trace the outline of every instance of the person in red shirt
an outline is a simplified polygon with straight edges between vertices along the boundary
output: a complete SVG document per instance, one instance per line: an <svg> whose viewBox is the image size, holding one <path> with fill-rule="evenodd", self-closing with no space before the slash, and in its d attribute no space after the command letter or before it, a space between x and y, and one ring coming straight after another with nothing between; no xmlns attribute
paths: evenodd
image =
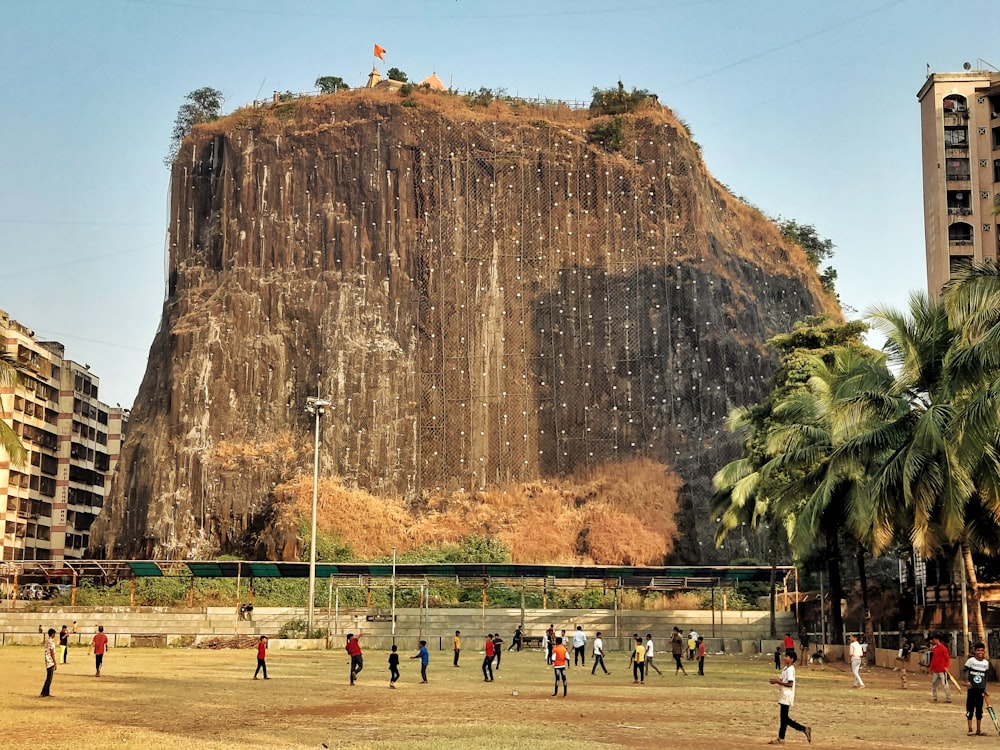
<svg viewBox="0 0 1000 750"><path fill-rule="evenodd" d="M100 677L103 662L103 658L107 648L108 639L104 632L103 626L98 626L98 634L95 634L90 647L88 653L92 652L95 656L96 668L96 677Z"/></svg>
<svg viewBox="0 0 1000 750"><path fill-rule="evenodd" d="M555 685L553 696L558 695L559 684L561 679L563 690L563 695L565 698L567 691L567 686L566 669L568 665L568 653L561 637L556 637L554 646L552 650L552 663L554 671Z"/></svg>
<svg viewBox="0 0 1000 750"><path fill-rule="evenodd" d="M485 641L485 657L482 665L482 669L484 676L484 681L493 681L492 662L495 656L495 646L493 640L493 634L487 634Z"/></svg>
<svg viewBox="0 0 1000 750"><path fill-rule="evenodd" d="M355 685L357 675L363 670L363 659L362 652L359 641L360 635L356 636L352 632L347 635L347 641L345 649L351 658L350 673L350 686Z"/></svg>
<svg viewBox="0 0 1000 750"><path fill-rule="evenodd" d="M931 651L929 670L932 676L931 688L933 701L937 703L938 681L943 684L946 702L951 702L951 697L949 680L950 664L950 655L947 646L943 643L938 635L932 635L930 639Z"/></svg>
<svg viewBox="0 0 1000 750"><path fill-rule="evenodd" d="M263 679L268 680L269 678L267 674L266 661L267 644L268 640L266 635L261 635L257 647L257 667L254 673L253 680L258 679L258 673L263 671Z"/></svg>
<svg viewBox="0 0 1000 750"><path fill-rule="evenodd" d="M784 653L787 655L793 655L797 661L797 655L795 649L795 642L789 633L785 633L783 640Z"/></svg>

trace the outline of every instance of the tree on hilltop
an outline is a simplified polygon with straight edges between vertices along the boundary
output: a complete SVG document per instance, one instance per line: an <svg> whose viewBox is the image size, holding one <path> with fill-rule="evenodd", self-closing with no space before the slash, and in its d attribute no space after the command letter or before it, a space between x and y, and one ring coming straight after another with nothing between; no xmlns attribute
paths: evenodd
<svg viewBox="0 0 1000 750"><path fill-rule="evenodd" d="M399 68L393 67L388 70L387 75L387 79L406 83L408 80L407 74Z"/></svg>
<svg viewBox="0 0 1000 750"><path fill-rule="evenodd" d="M321 76L316 79L314 84L321 94L330 94L351 88L340 76Z"/></svg>
<svg viewBox="0 0 1000 750"><path fill-rule="evenodd" d="M217 89L210 87L202 87L187 94L185 103L181 105L178 111L171 137L170 146L164 162L169 168L178 154L183 140L192 130L195 125L218 119L223 101L223 93Z"/></svg>

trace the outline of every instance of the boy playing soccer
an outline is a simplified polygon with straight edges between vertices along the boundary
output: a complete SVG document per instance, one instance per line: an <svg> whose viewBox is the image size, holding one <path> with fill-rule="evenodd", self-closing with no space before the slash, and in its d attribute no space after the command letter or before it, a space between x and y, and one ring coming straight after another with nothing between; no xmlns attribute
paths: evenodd
<svg viewBox="0 0 1000 750"><path fill-rule="evenodd" d="M410 657L410 659L420 658L421 670L422 684L427 684L427 667L429 663L429 653L426 647L426 641L422 639L419 643L419 649L416 655Z"/></svg>

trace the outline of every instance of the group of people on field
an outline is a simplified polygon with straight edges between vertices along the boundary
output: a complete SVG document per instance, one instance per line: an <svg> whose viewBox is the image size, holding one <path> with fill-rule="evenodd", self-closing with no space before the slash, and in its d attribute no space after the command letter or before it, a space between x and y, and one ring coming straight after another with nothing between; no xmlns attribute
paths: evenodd
<svg viewBox="0 0 1000 750"><path fill-rule="evenodd" d="M40 695L44 697L51 697L51 687L58 664L67 664L71 633L67 625L63 625L58 633L53 627L48 629L43 640L43 654L46 676ZM104 632L103 626L99 626L87 651L95 655L96 677L100 677L104 658L108 645L108 639ZM76 624L74 620L72 633L76 633ZM42 632L41 625L38 632Z"/></svg>

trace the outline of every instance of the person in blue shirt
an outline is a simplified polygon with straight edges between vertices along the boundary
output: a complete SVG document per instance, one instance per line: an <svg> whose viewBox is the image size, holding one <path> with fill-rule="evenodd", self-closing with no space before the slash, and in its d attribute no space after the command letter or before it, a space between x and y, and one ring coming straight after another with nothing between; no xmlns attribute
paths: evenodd
<svg viewBox="0 0 1000 750"><path fill-rule="evenodd" d="M421 666L422 685L428 683L427 676L427 667L429 663L429 653L426 647L426 641L422 640L418 642L420 647L416 655L410 657L410 659L420 658Z"/></svg>

